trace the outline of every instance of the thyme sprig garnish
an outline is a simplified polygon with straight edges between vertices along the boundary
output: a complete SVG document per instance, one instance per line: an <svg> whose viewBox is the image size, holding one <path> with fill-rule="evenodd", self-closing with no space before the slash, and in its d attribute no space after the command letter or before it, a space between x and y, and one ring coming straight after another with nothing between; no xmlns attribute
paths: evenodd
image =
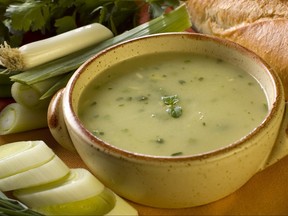
<svg viewBox="0 0 288 216"><path fill-rule="evenodd" d="M173 95L169 96L162 96L161 99L166 106L167 107L166 112L174 118L179 118L182 114L182 107L176 104L180 101L179 100L178 95Z"/></svg>

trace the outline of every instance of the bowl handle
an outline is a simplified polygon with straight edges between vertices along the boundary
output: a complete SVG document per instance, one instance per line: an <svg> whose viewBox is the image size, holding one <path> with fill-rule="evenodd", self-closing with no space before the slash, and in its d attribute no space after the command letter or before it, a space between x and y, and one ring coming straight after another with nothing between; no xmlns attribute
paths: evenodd
<svg viewBox="0 0 288 216"><path fill-rule="evenodd" d="M67 149L71 151L76 151L67 129L64 119L62 105L62 99L65 88L63 88L58 91L52 98L48 108L47 120L49 129L52 135L57 142L62 146Z"/></svg>
<svg viewBox="0 0 288 216"><path fill-rule="evenodd" d="M283 118L279 131L279 133L273 148L264 167L265 168L275 163L284 157L288 155L288 104L286 101L284 114Z"/></svg>

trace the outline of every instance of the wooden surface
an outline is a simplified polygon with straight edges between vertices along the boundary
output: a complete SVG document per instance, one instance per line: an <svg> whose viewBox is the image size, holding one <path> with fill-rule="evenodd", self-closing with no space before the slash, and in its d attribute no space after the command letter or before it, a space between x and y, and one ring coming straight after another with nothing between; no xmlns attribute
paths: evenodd
<svg viewBox="0 0 288 216"><path fill-rule="evenodd" d="M190 215L288 215L288 157L286 157L275 164L263 171L257 174L240 189L227 197L213 203L197 207L182 209L159 209L142 206L134 203L130 203L138 209L140 215ZM41 129L22 133L4 136L0 136L0 145L14 141L27 140L44 140L65 163L72 168L79 167L87 168L79 156L75 153L70 152L61 147L52 137L48 129Z"/></svg>

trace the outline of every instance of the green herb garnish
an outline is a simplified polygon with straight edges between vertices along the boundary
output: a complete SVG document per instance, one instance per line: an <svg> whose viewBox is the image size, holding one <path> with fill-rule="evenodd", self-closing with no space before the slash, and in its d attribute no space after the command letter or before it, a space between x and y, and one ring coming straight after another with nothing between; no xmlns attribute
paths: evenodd
<svg viewBox="0 0 288 216"><path fill-rule="evenodd" d="M113 31L114 35L118 35L125 31L137 26L141 21L141 17L145 11L147 5L147 19L153 19L160 16L169 8L175 8L180 5L180 0L139 0L135 1L131 0L127 1L119 0L96 0L92 1L66 0L59 0L55 1L47 0L12 1L5 0L0 2L0 15L1 19L0 24L0 43L7 41L13 48L38 37L40 39L45 36L53 36L81 26L96 22L103 24Z"/></svg>
<svg viewBox="0 0 288 216"><path fill-rule="evenodd" d="M181 152L176 152L170 155L173 156L179 156L184 154Z"/></svg>
<svg viewBox="0 0 288 216"><path fill-rule="evenodd" d="M173 95L171 96L165 96L161 97L161 99L164 103L166 106L167 107L166 112L174 118L179 118L182 114L182 107L177 105L177 104L179 101L179 99L177 95Z"/></svg>
<svg viewBox="0 0 288 216"><path fill-rule="evenodd" d="M158 138L157 137L156 142L160 144L164 143L164 139L162 138Z"/></svg>

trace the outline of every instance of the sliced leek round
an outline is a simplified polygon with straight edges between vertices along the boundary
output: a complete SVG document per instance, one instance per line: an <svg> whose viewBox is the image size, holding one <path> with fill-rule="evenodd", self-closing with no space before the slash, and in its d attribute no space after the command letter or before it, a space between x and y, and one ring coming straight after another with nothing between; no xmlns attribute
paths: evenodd
<svg viewBox="0 0 288 216"><path fill-rule="evenodd" d="M29 188L21 190L14 191L14 196L31 208L38 208L46 206L51 206L56 205L73 202L90 198L101 194L105 187L96 177L91 174L88 170L80 168L70 169L70 173L66 178L59 181L44 185L41 185L37 187Z"/></svg>
<svg viewBox="0 0 288 216"><path fill-rule="evenodd" d="M67 175L70 171L70 170L62 160L56 155L54 155L54 157L49 161L40 166L18 173L17 174L6 177L0 179L0 191L8 191L20 189L44 184L58 180L62 178Z"/></svg>
<svg viewBox="0 0 288 216"><path fill-rule="evenodd" d="M37 167L42 165L51 159L55 155L53 151L42 141L20 141L7 144L0 146L0 179Z"/></svg>
<svg viewBox="0 0 288 216"><path fill-rule="evenodd" d="M101 193L89 198L83 200L79 200L74 202L65 203L56 205L48 206L37 208L31 208L34 210L42 214L47 215L78 215L76 216L83 215L94 215L92 216L99 215L104 215L109 212L113 209L115 202L115 198L114 193L107 188L104 188L104 189Z"/></svg>

